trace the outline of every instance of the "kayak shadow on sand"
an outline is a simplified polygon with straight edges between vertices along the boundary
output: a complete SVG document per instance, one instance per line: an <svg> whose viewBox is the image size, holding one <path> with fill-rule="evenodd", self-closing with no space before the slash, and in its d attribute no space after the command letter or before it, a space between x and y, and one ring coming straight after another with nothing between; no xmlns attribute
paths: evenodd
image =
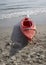
<svg viewBox="0 0 46 65"><path fill-rule="evenodd" d="M11 37L12 43L10 52L10 56L12 56L18 52L20 50L25 47L28 43L27 39L25 37L22 33L20 29L20 24L18 22L18 24L14 26L13 31Z"/></svg>

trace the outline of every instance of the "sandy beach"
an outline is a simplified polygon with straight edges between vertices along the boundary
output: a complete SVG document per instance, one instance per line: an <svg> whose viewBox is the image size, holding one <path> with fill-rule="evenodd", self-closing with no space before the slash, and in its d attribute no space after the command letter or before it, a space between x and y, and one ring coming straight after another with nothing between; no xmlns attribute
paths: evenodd
<svg viewBox="0 0 46 65"><path fill-rule="evenodd" d="M34 38L33 40L34 42L29 43L23 34L21 33L19 25L17 27L16 25L13 27L0 27L0 65L46 65L46 24L41 24L43 25L39 24L41 25L36 25L37 29L37 33Z"/></svg>

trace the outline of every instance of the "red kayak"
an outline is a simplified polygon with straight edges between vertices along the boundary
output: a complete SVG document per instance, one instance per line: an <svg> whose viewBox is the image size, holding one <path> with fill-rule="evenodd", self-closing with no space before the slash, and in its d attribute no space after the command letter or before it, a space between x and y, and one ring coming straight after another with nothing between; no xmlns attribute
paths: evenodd
<svg viewBox="0 0 46 65"><path fill-rule="evenodd" d="M35 32L36 28L36 27L30 18L26 17L25 18L21 20L20 27L20 28L22 32L27 38L29 40L30 40L35 36L36 30Z"/></svg>

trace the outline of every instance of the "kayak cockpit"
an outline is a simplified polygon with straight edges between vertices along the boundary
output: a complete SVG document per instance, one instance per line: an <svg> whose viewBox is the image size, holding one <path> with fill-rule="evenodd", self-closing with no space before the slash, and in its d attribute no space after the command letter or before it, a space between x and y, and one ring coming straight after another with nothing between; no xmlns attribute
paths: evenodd
<svg viewBox="0 0 46 65"><path fill-rule="evenodd" d="M26 18L25 19L23 22L23 26L27 27L31 27L32 26L32 22Z"/></svg>

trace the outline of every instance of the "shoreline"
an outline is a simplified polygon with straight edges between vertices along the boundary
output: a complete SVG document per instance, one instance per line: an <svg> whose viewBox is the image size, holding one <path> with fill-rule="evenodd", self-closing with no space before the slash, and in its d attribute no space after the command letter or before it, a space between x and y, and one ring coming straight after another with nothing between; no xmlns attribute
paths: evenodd
<svg viewBox="0 0 46 65"><path fill-rule="evenodd" d="M13 26L21 22L21 20L26 16L17 16L19 17L14 17L8 18L0 19L0 27L15 27ZM42 24L46 25L46 21L45 23L46 19L46 13L41 13L34 15L30 15L31 20L37 25L42 25L40 24L44 25Z"/></svg>

